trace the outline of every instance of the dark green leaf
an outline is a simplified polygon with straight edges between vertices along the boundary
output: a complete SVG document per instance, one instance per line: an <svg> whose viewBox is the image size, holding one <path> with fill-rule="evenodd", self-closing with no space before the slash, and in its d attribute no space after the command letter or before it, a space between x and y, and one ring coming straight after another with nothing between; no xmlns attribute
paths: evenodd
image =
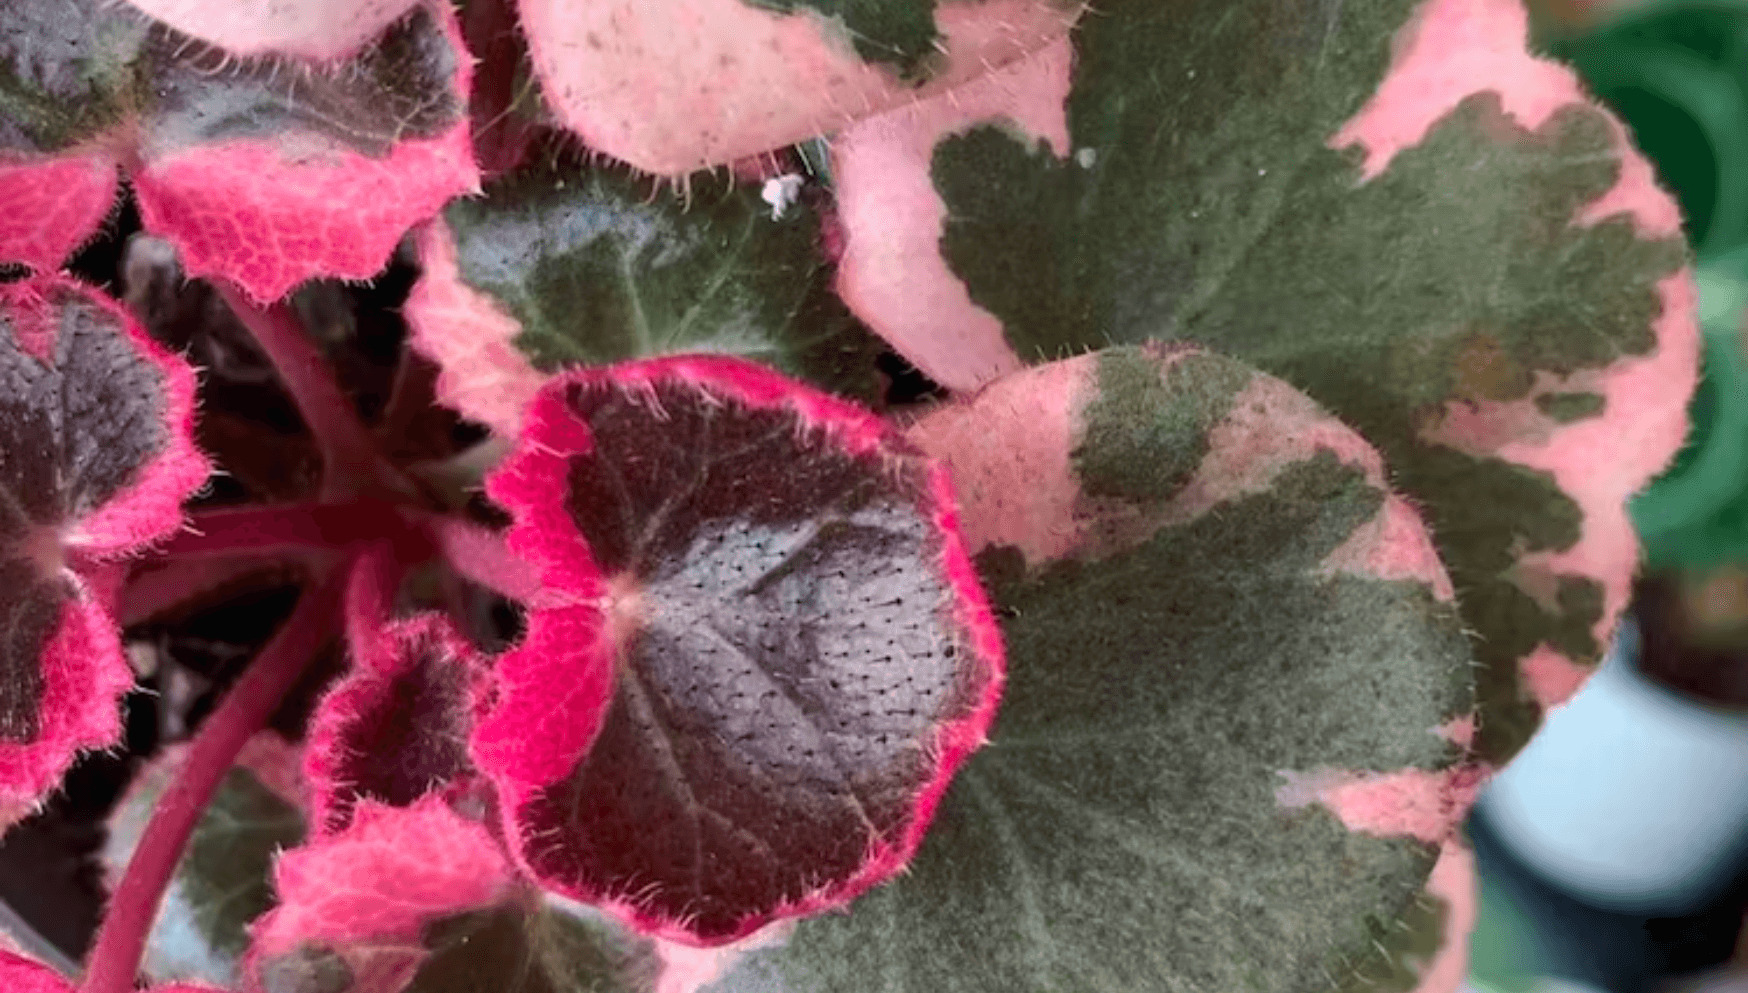
<svg viewBox="0 0 1748 993"><path fill-rule="evenodd" d="M695 177L688 192L654 188L623 169L566 170L552 167L520 175L491 186L485 199L456 201L444 214L455 237L462 280L499 301L522 325L517 345L539 368L550 371L568 363L597 363L683 352L727 353L760 361L850 396L871 396L876 342L832 294L817 210L806 198L776 216L757 190L735 187L711 177Z"/></svg>
<svg viewBox="0 0 1748 993"><path fill-rule="evenodd" d="M935 0L747 0L753 5L791 13L807 9L822 17L838 20L858 55L867 62L887 62L908 78L916 79L927 75L928 63L940 56L936 46L939 38L934 19Z"/></svg>
<svg viewBox="0 0 1748 993"><path fill-rule="evenodd" d="M653 989L662 965L652 941L632 935L625 928L591 908L571 904L561 909L554 904L530 911L507 905L465 913L434 922L425 929L424 943L432 952L405 993L477 993L486 989L499 993L639 993Z"/></svg>

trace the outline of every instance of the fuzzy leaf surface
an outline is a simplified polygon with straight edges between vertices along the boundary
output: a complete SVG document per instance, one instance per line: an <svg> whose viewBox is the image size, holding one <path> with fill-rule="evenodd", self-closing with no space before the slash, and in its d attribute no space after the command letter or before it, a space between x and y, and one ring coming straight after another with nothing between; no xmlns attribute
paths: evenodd
<svg viewBox="0 0 1748 993"><path fill-rule="evenodd" d="M1422 891L1472 792L1452 768L1463 752L1437 731L1472 708L1469 656L1445 576L1413 511L1386 490L1376 452L1300 394L1235 362L1192 351L1120 348L1024 371L920 420L909 436L949 464L961 494L965 532L1002 622L1011 667L992 741L960 771L909 871L837 915L801 921L786 946L749 955L713 992L939 990L952 993L1193 989L1278 992L1416 989L1438 955L1463 953L1444 927L1445 906Z"/></svg>
<svg viewBox="0 0 1748 993"><path fill-rule="evenodd" d="M34 960L0 949L0 985L11 993L76 993L76 987L51 968ZM188 984L172 984L153 987L143 993L222 993L210 987Z"/></svg>
<svg viewBox="0 0 1748 993"><path fill-rule="evenodd" d="M0 286L0 581L10 592L0 649L0 824L9 820L56 783L78 750L110 745L121 731L117 702L132 682L97 567L103 562L134 553L180 525L182 501L206 480L210 467L191 442L195 376L186 363L155 345L120 306L94 289L62 277L38 277Z"/></svg>
<svg viewBox="0 0 1748 993"><path fill-rule="evenodd" d="M285 853L275 864L273 882L279 905L251 927L251 949L244 965L249 989L267 993L399 993L427 957L419 937L427 925L450 916L492 906L510 893L509 867L485 827L460 817L434 795L401 810L361 799L346 829Z"/></svg>
<svg viewBox="0 0 1748 993"><path fill-rule="evenodd" d="M318 276L365 279L379 272L403 232L479 182L472 159L466 103L471 69L452 10L445 5L420 2L373 34L369 43L343 60L323 64L295 55L233 56L107 0L22 0L0 34L0 200L16 208L0 226L0 259L51 270L92 234L114 198L117 169L129 172L147 229L173 240L192 275L232 278L258 300L276 300L302 281Z"/></svg>
<svg viewBox="0 0 1748 993"><path fill-rule="evenodd" d="M777 216L758 191L711 177L696 177L685 194L638 179L623 167L568 168L556 166L526 170L492 184L483 199L456 200L443 213L443 229L425 235L426 273L407 306L416 345L444 366L441 395L465 414L503 429L515 421L504 409L507 394L525 406L544 375L569 365L697 352L737 355L765 363L840 393L865 399L874 393L873 357L878 343L831 292L817 195L790 205Z"/></svg>
<svg viewBox="0 0 1748 993"><path fill-rule="evenodd" d="M295 750L271 732L253 739L221 781L177 865L148 936L142 968L155 981L196 980L234 988L241 978L240 962L248 946L247 925L274 904L270 878L273 860L281 850L302 844L305 829L297 780ZM100 855L112 884L122 876L159 801L183 765L187 749L179 747L155 759L139 773L108 823L108 837Z"/></svg>
<svg viewBox="0 0 1748 993"><path fill-rule="evenodd" d="M510 548L541 566L548 590L570 595L572 605L532 610L525 642L498 662L498 704L476 729L473 755L498 783L515 854L544 886L567 897L606 907L650 934L698 944L723 944L771 922L832 907L897 872L912 853L954 768L981 742L1001 687L1000 641L962 549L946 477L873 415L740 359L681 357L569 372L537 397L517 453L488 482L488 492L515 516Z"/></svg>
<svg viewBox="0 0 1748 993"><path fill-rule="evenodd" d="M652 174L675 177L763 153L832 132L866 115L908 104L920 94L944 93L1065 37L1083 10L1076 0L985 0L933 3L928 0L602 0L586 4L563 0L518 0L518 12L545 100L559 120L592 147ZM673 31L685 25L688 45L675 45Z"/></svg>
<svg viewBox="0 0 1748 993"><path fill-rule="evenodd" d="M197 0L125 0L131 6L186 35L197 38L236 56L283 53L318 60L332 60L351 56L419 2L415 0L236 0L217 6Z"/></svg>
<svg viewBox="0 0 1748 993"><path fill-rule="evenodd" d="M304 769L310 784L312 820L323 834L343 829L361 797L396 808L408 807L430 792L465 784L475 773L466 750L475 708L475 688L485 669L476 652L441 614L423 614L403 621L390 618L395 569L364 567L354 573L347 618L350 664L347 674L326 691L311 719Z"/></svg>
<svg viewBox="0 0 1748 993"><path fill-rule="evenodd" d="M1401 0L1154 3L1129 0L1108 5L1073 36L1071 87L1056 92L1057 77L1013 87L1000 106L887 114L845 134L837 167L846 204L846 299L926 373L965 390L1021 363L1148 337L1190 339L1248 361L1297 385L1376 444L1428 517L1482 647L1482 748L1497 762L1510 757L1537 727L1542 709L1569 696L1598 659L1626 598L1638 547L1623 505L1676 451L1694 378L1694 297L1676 210L1613 119L1586 98L1570 72L1526 53L1524 13L1515 0ZM878 218L914 215L928 222L904 256L878 251ZM940 304L894 317L907 296ZM864 288L882 281L900 290L882 297Z"/></svg>
<svg viewBox="0 0 1748 993"><path fill-rule="evenodd" d="M255 928L248 989L266 993L465 993L490 988L512 993L652 993L663 965L657 947L600 912L541 896L515 884L505 861L484 827L459 817L433 795L404 808L390 808L364 798L346 828L286 854L276 875L283 905Z"/></svg>

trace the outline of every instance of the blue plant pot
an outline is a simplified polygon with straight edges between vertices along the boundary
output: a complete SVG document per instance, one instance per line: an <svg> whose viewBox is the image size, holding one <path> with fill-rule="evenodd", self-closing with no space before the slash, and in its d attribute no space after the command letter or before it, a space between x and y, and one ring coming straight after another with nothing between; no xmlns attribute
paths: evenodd
<svg viewBox="0 0 1748 993"><path fill-rule="evenodd" d="M1651 916L1678 916L1696 911L1728 887L1748 855L1748 712L1709 707L1646 680L1636 666L1637 633L1629 621L1600 669L1567 705L1550 712L1541 731L1489 785L1476 805L1504 843L1539 877L1586 904L1615 912Z"/></svg>

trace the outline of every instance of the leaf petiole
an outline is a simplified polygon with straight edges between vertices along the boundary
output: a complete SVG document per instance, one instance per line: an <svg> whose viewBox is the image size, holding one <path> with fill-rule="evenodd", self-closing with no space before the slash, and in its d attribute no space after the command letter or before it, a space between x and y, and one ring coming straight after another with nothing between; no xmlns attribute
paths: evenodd
<svg viewBox="0 0 1748 993"><path fill-rule="evenodd" d="M418 489L384 459L374 438L358 416L349 397L336 380L332 368L302 326L288 302L279 301L264 307L254 304L240 288L222 280L213 281L214 288L267 355L315 439L323 461L323 478L320 494L324 500L342 499L364 492L383 492L418 498Z"/></svg>
<svg viewBox="0 0 1748 993"><path fill-rule="evenodd" d="M246 742L265 725L270 715L335 631L347 568L331 572L303 592L295 609L208 718L192 742L184 767L161 799L111 900L91 953L81 993L128 993L132 990L146 940L160 900L186 844L219 783Z"/></svg>

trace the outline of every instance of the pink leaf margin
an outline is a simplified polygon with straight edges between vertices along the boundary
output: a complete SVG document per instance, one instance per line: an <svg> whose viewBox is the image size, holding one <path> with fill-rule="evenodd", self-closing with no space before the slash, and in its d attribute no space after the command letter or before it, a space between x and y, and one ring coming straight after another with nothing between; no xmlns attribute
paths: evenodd
<svg viewBox="0 0 1748 993"><path fill-rule="evenodd" d="M1000 319L974 302L964 282L953 273L939 247L948 212L931 175L932 153L938 143L981 122L998 121L1023 134L1032 145L1047 144L1058 158L1068 157L1070 141L1065 105L1070 94L1074 53L1072 43L1066 37L945 94L936 94L860 120L831 140L831 158L845 244L835 288L848 307L929 377L954 392L970 391L1025 365L1004 336Z"/></svg>
<svg viewBox="0 0 1748 993"><path fill-rule="evenodd" d="M487 493L515 517L508 539L511 549L538 567L546 584L593 602L530 611L527 639L498 662L496 703L475 729L474 761L496 781L511 851L523 871L536 878L517 817L534 795L569 774L599 734L612 693L618 631L602 606L609 587L563 504L570 457L593 451L593 436L564 403L568 386L609 384L633 392L676 380L753 409L792 411L804 424L853 454L876 457L898 469L900 460L921 462L926 468L926 504L940 541L943 571L954 591L954 619L968 637L980 690L969 714L940 726L930 750L935 770L914 801L914 813L896 844L873 843L856 873L766 913L747 914L732 931L706 942L679 922L614 895L582 892L546 879L541 884L564 896L598 905L645 935L686 947L715 947L744 939L775 921L812 915L837 907L896 875L913 858L956 771L987 740L1005 685L1005 651L998 625L961 535L953 483L945 466L930 461L884 420L852 403L824 394L754 363L730 357L689 355L640 360L607 367L578 369L554 377L532 403L518 447L487 483ZM571 686L561 697L550 690L554 686Z"/></svg>
<svg viewBox="0 0 1748 993"><path fill-rule="evenodd" d="M353 54L414 6L419 0L231 0L217 5L201 0L125 0L129 5L185 34L196 37L236 56L282 53L318 60L337 60Z"/></svg>
<svg viewBox="0 0 1748 993"><path fill-rule="evenodd" d="M422 926L437 917L496 903L509 893L514 882L510 870L488 828L454 813L439 797L429 796L402 810L367 800L360 800L348 829L283 853L273 870L278 906L251 925L251 946L243 967L253 989L262 961L291 951L307 941L339 945L370 940L396 939L417 945Z"/></svg>
<svg viewBox="0 0 1748 993"><path fill-rule="evenodd" d="M41 655L43 686L37 739L28 743L0 742L0 769L7 770L0 780L0 830L33 811L39 798L55 787L81 750L108 747L120 737L122 726L118 701L133 686L134 676L121 649L117 626L86 583L75 580L75 597L64 605L56 627Z"/></svg>
<svg viewBox="0 0 1748 993"><path fill-rule="evenodd" d="M1439 854L1424 888L1427 895L1444 903L1447 910L1442 944L1430 959L1416 964L1420 978L1411 993L1459 993L1468 972L1471 937L1480 915L1479 878L1474 854L1457 830L1494 770L1482 763L1467 761L1437 774L1414 769L1391 774L1359 773L1324 770L1306 775L1284 774L1289 782L1277 791L1277 801L1287 808L1318 802L1328 808L1348 829L1381 837L1406 836L1438 847Z"/></svg>
<svg viewBox="0 0 1748 993"><path fill-rule="evenodd" d="M158 344L123 306L98 290L66 276L43 276L0 288L0 307L10 308L23 299L65 292L79 295L86 302L96 305L123 328L130 342L160 373L165 406L162 422L167 429L164 446L137 475L132 483L103 505L72 524L62 540L80 568L129 556L176 531L183 522L182 504L208 481L213 465L194 443L197 394L195 373L185 360Z"/></svg>
<svg viewBox="0 0 1748 993"><path fill-rule="evenodd" d="M421 226L415 236L422 270L403 307L412 346L439 366L436 388L439 401L469 419L482 423L504 438L515 438L521 430L524 412L546 379L513 344L522 326L490 297L467 286L461 279L453 234L440 216Z"/></svg>
<svg viewBox="0 0 1748 993"><path fill-rule="evenodd" d="M9 770L0 784L0 826L27 815L40 795L55 786L80 750L108 746L119 737L122 725L117 703L135 679L120 646L118 627L113 617L114 583L120 574L111 564L175 530L182 521L181 504L210 476L211 464L193 443L195 384L192 368L152 340L125 309L104 294L65 276L41 276L0 287L0 308L13 312L51 307L64 294L97 306L119 324L131 343L163 376L165 440L162 449L139 471L134 481L100 508L69 524L61 539L71 556L73 567L63 573L74 589L40 658L44 683L38 739L27 744L0 742L0 767Z"/></svg>
<svg viewBox="0 0 1748 993"><path fill-rule="evenodd" d="M74 987L59 974L49 967L26 957L0 949L0 984L13 993L74 993Z"/></svg>
<svg viewBox="0 0 1748 993"><path fill-rule="evenodd" d="M1086 498L1071 455L1084 441L1086 407L1096 398L1099 352L1021 369L924 415L907 429L913 443L950 466L962 485L966 533L977 550L997 544L1017 548L1030 566L1104 553L1104 529L1126 518L1129 509ZM1369 484L1388 494L1375 518L1357 528L1315 571L1326 577L1349 574L1377 580L1415 582L1441 604L1453 604L1455 593L1417 511L1387 488L1388 472L1380 455L1363 438L1284 381L1259 372L1236 394L1225 417L1208 431L1209 452L1170 504L1169 521L1192 519L1248 494L1266 492L1284 468L1325 452L1362 473ZM1414 993L1455 993L1466 970L1468 942L1477 911L1472 857L1455 832L1492 770L1469 759L1475 720L1472 712L1428 731L1464 749L1458 765L1436 772L1413 769L1382 773L1321 769L1306 773L1285 771L1275 799L1284 809L1323 803L1348 829L1381 836L1406 836L1440 847L1441 854L1425 889L1452 909L1438 955L1418 966L1420 979ZM1164 373L1187 358L1211 354L1197 346L1152 344L1139 347Z"/></svg>
<svg viewBox="0 0 1748 993"><path fill-rule="evenodd" d="M868 63L829 35L825 20L806 10L788 14L732 0L600 0L586 5L560 0L517 0L517 11L542 88L555 115L591 147L653 174L673 177L726 164L850 126L861 117L926 96L950 92L1067 35L1085 7L1069 0L989 0L941 3L934 12L945 58L941 73L918 88L900 80L888 67ZM670 43L677 24L698 44L684 53Z"/></svg>
<svg viewBox="0 0 1748 993"><path fill-rule="evenodd" d="M0 948L0 987L11 993L78 993L74 985L51 968L30 958ZM152 987L143 993L226 993L216 988L200 984L176 983Z"/></svg>
<svg viewBox="0 0 1748 993"><path fill-rule="evenodd" d="M1086 498L1071 455L1083 443L1085 408L1095 397L1100 354L1096 352L1020 369L971 394L928 411L905 428L910 442L950 467L957 481L964 536L975 553L995 544L1016 548L1031 567L1065 558L1096 555L1111 525L1133 511ZM1326 451L1362 473L1367 482L1386 494L1381 510L1329 556L1321 571L1420 583L1441 603L1453 602L1456 593L1421 517L1408 501L1390 491L1384 460L1368 442L1300 392L1275 377L1257 371L1232 402L1229 414L1208 431L1209 452L1172 503L1172 515L1186 519L1206 513L1225 501L1269 490L1281 469ZM1185 359L1215 355L1195 345L1152 343L1134 347L1156 363L1162 377Z"/></svg>
<svg viewBox="0 0 1748 993"><path fill-rule="evenodd" d="M113 158L105 152L41 160L0 163L0 261L20 263L38 272L52 272L96 233L115 204L120 182Z"/></svg>
<svg viewBox="0 0 1748 993"><path fill-rule="evenodd" d="M97 150L44 159L0 163L0 207L14 207L0 212L0 261L16 261L40 272L52 272L93 235L112 208L119 188L118 166L127 166L145 229L173 242L189 276L226 278L237 283L254 302L265 304L278 300L304 281L320 277L361 280L377 276L408 229L436 214L454 196L480 192L470 115L463 113L449 130L434 139L405 139L380 160L341 147L294 155L265 141L232 141L177 150L157 149L130 132L113 133ZM474 67L451 4L421 0L438 18L458 58L453 85L464 102L471 94Z"/></svg>
<svg viewBox="0 0 1748 993"><path fill-rule="evenodd" d="M132 176L144 226L174 242L188 275L231 278L257 303L269 304L312 277L366 280L380 272L409 228L433 216L455 195L480 192L480 175L473 155L471 117L464 112L441 137L398 141L386 158L376 159L348 149L331 149L319 155L296 157L265 142L237 141L166 152L146 148ZM464 102L471 94L473 65L452 5L425 0L458 57L454 88Z"/></svg>

